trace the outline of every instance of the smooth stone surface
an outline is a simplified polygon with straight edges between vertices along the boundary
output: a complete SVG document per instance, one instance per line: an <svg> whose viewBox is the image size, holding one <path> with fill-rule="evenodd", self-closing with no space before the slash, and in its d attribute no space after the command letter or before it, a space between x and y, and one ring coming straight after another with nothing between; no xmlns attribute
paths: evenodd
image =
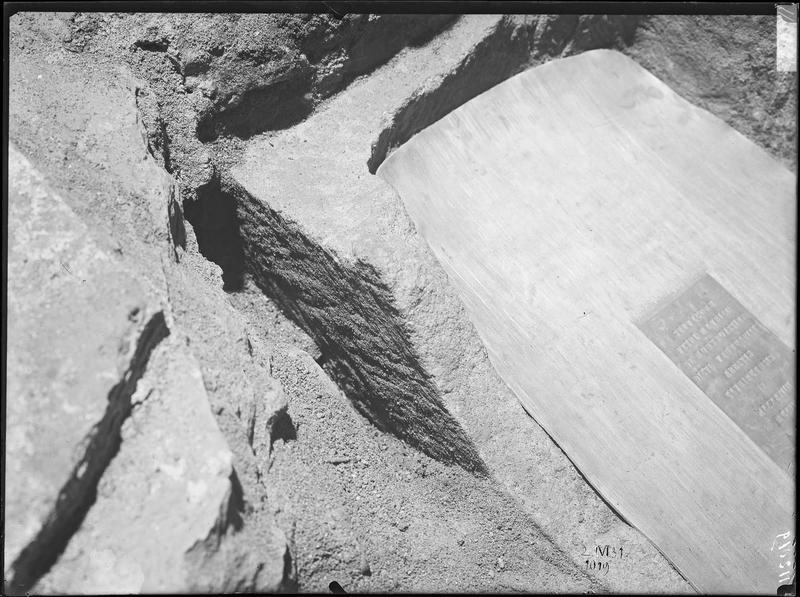
<svg viewBox="0 0 800 597"><path fill-rule="evenodd" d="M707 272L789 349L794 351L795 177L757 146L708 113L689 104L652 75L621 54L600 49L531 69L489 90L426 129L391 155L377 172L399 191L415 224L449 274L497 369L528 411L543 426L597 490L624 518L644 532L699 591L775 593L779 562L769 549L777 535L793 527L793 485L790 478L635 325L638 321Z"/></svg>

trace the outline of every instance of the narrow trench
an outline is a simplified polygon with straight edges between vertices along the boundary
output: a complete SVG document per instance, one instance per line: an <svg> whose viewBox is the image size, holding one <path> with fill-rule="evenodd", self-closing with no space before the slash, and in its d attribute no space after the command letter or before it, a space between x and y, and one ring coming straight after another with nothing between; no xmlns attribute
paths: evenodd
<svg viewBox="0 0 800 597"><path fill-rule="evenodd" d="M300 228L284 219L228 177L222 175L198 190L198 201L184 203L185 218L193 225L201 253L222 268L223 288L230 292L241 291L246 274L275 303L284 315L304 331L316 342L321 354L319 362L359 412L380 430L393 434L411 446L436 459L482 475L488 475L486 467L469 437L444 406L434 382L420 363L403 318L396 308L390 291L374 268L365 262L344 263L306 236Z"/></svg>

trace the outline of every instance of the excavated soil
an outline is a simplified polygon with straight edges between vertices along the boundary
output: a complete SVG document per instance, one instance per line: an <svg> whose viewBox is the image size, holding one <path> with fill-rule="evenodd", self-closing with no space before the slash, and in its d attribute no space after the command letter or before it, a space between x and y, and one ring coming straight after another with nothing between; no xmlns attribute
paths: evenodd
<svg viewBox="0 0 800 597"><path fill-rule="evenodd" d="M12 16L10 36L10 141L39 170L105 250L162 304L173 343L159 353L154 372L196 361L214 420L232 453L231 488L217 529L186 553L195 584L162 585L185 590L327 590L334 580L347 591L692 592L692 588L647 539L614 514L497 376L459 301L393 192L372 174L384 158L415 133L491 86L535 64L598 47L616 48L637 60L686 98L715 114L796 170L797 77L775 71L774 17L686 17L349 15L22 13ZM71 592L80 573L91 579L91 542L138 520L102 526L117 506L125 509L123 476L138 466L129 428L164 416L167 429L180 425L176 408L147 418L129 403L135 388L126 388L125 416L94 436L116 443L89 465L93 475L67 504L80 514L54 517L39 539L57 546L46 551L33 544L12 563L13 591ZM152 174L140 172L139 160L147 160L171 181L154 208ZM120 98L126 98L135 122L123 136Z"/></svg>

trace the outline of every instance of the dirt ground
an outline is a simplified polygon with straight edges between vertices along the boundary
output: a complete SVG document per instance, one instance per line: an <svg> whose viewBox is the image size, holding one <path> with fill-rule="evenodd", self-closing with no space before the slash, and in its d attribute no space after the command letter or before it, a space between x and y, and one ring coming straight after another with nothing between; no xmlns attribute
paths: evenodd
<svg viewBox="0 0 800 597"><path fill-rule="evenodd" d="M277 581L210 579L203 589L326 591L333 580L349 591L692 592L691 587L647 539L627 525L603 502L541 427L531 420L496 374L444 275L410 225L399 200L376 184L367 167L381 132L401 121L391 115L416 114L408 104L442 101L424 114L455 107L497 81L471 76L504 60L493 76L501 80L530 65L594 47L613 47L630 55L689 100L720 117L796 171L797 76L775 71L774 17L703 17L661 16L629 18L442 16L214 15L22 13L11 18L9 137L109 251L172 310L171 322L198 362L211 410L228 444L243 491L243 530L229 531L234 545L270 550L273 524L284 535L290 554L276 569ZM163 230L151 229L150 177L130 165L147 156L178 183ZM631 559L619 561L594 557L602 545L631 547ZM209 567L245 569L240 554L207 560ZM121 97L129 97L134 123L123 136ZM430 388L432 409L423 411L413 397L417 387ZM60 560L39 588L54 588L68 561ZM167 243L180 259L165 267L160 250ZM460 449L455 457L444 456L448 444ZM449 99L435 90L458 87ZM438 413L433 426L423 420L428 412ZM346 279L345 290L325 277ZM402 385L419 372L419 385ZM91 145L84 131L94 128Z"/></svg>

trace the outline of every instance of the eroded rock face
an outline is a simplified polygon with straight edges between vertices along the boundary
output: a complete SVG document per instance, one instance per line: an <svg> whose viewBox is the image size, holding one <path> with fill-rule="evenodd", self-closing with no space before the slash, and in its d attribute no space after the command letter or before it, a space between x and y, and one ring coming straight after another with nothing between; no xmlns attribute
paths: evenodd
<svg viewBox="0 0 800 597"><path fill-rule="evenodd" d="M257 525L244 525L252 513L233 465L234 456L212 413L202 373L183 336L171 337L160 301L123 268L119 260L97 246L86 227L23 156L12 145L10 163L9 334L8 390L10 394L7 493L8 532L5 549L7 590L17 594L25 591L83 593L279 590L285 583L287 550L284 535L262 514ZM252 398L248 405L252 439L260 450L268 449L270 425L282 405ZM272 396L280 400L280 388L272 381Z"/></svg>
<svg viewBox="0 0 800 597"><path fill-rule="evenodd" d="M143 94L139 103L148 128L150 145L168 171L181 174L184 198L193 201L195 189L210 182L217 169L211 154L236 153L237 142L257 134L292 126L309 115L320 102L346 87L353 79L374 69L408 45L424 43L453 22L457 15L436 15L214 14L138 14L121 19L114 15L78 13L68 18L62 44L74 52L115 52L148 81L150 89ZM211 149L218 141L225 147L220 152Z"/></svg>
<svg viewBox="0 0 800 597"><path fill-rule="evenodd" d="M187 349L178 342L170 342L157 349L132 398L134 409L121 428L121 448L100 481L97 498L80 528L57 563L36 587L36 591L77 593L154 592L178 592L194 585L192 566L186 561L189 551L210 538L219 541L227 530L240 526L241 490L232 467L232 455L210 411L199 367Z"/></svg>
<svg viewBox="0 0 800 597"><path fill-rule="evenodd" d="M13 591L26 591L63 548L91 504L98 481L119 447L121 426L130 415L134 393L154 348L169 334L159 303L115 259L95 245L86 227L17 150L12 146L9 153L9 307L8 420L9 437L6 494L8 529L5 556L9 586Z"/></svg>
<svg viewBox="0 0 800 597"><path fill-rule="evenodd" d="M197 255L194 235L183 227L176 182L149 154L138 105L145 88L122 64L61 49L57 41L69 29L58 16L22 14L11 21L16 53L11 70L11 140L10 181L9 387L8 530L5 547L7 591L82 592L169 591L270 591L292 587L293 569L285 538L265 506L266 489L260 476L268 467L273 430L284 421L286 403L279 384L269 375L269 351L250 342L241 320L217 285L218 269Z"/></svg>

